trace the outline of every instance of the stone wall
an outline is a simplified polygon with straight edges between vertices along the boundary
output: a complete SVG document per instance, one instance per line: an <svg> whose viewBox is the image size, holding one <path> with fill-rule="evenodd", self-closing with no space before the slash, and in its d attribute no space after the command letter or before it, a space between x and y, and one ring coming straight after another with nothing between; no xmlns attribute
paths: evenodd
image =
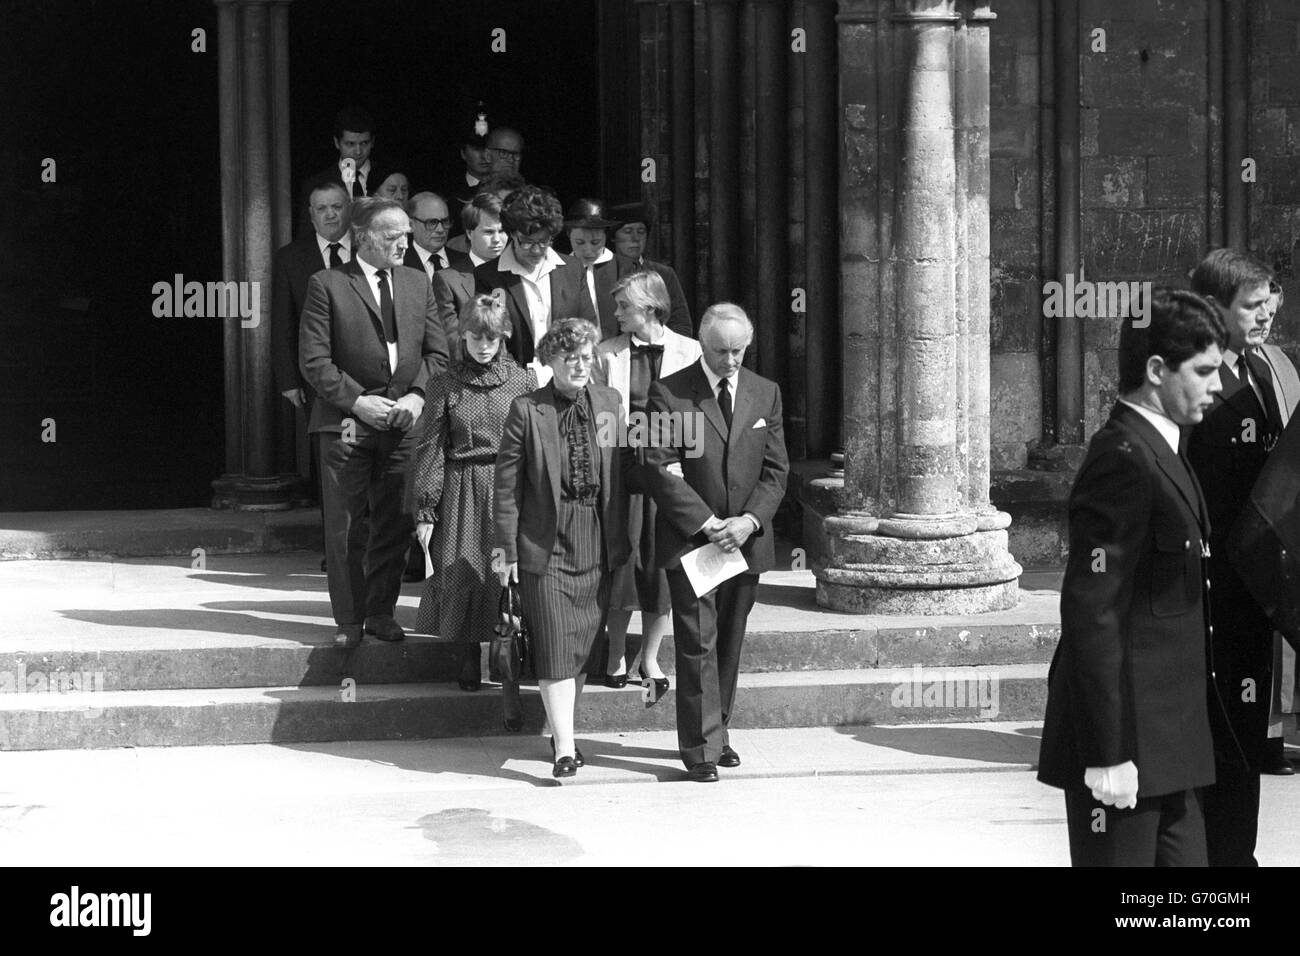
<svg viewBox="0 0 1300 956"><path fill-rule="evenodd" d="M1094 281L1144 281L1185 284L1190 270L1207 249L1224 241L1223 198L1220 183L1223 127L1216 94L1223 37L1220 0L1078 0L1080 83L1080 245L1082 277ZM994 469L1024 468L1030 450L1044 435L1042 339L1042 284L1052 270L1054 225L1051 84L1053 57L1050 7L1031 0L999 0L992 34L991 199L992 233L992 461ZM1292 285L1300 237L1300 4L1291 0L1252 0L1248 6L1251 89L1248 154L1257 161L1257 182L1245 186L1249 212L1248 247ZM1089 436L1101 425L1115 399L1117 320L1091 319L1083 322L1084 432ZM1286 322L1300 304L1299 287L1278 320L1273 340L1288 348L1300 340L1300 322ZM1099 47L1094 30L1104 30L1104 52Z"/></svg>

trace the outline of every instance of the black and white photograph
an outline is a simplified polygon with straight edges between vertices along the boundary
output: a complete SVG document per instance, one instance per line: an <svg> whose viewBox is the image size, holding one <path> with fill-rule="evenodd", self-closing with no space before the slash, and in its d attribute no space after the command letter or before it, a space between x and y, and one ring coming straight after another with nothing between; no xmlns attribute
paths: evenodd
<svg viewBox="0 0 1300 956"><path fill-rule="evenodd" d="M1300 865L1300 424L1300 1L1245 0L0 0L0 171L6 183L0 261L0 863L29 894L12 916L25 927L172 939L201 925L194 904L168 898L194 868L250 889L249 920L327 885L440 887L414 868L899 869L898 885L937 867L972 885L953 911L914 888L874 900L882 912L977 914L1018 894L1082 886L1069 919L1108 938L1165 927L1223 934L1281 925L1287 911L1261 871ZM722 933L762 903L734 889L711 907Z"/></svg>

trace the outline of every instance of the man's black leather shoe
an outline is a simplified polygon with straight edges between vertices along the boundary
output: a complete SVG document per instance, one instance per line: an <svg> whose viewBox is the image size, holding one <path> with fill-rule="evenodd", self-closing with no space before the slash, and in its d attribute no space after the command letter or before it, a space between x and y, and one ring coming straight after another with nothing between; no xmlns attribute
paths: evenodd
<svg viewBox="0 0 1300 956"><path fill-rule="evenodd" d="M737 752L729 746L724 746L716 766L724 768L733 768L741 765L741 760Z"/></svg>
<svg viewBox="0 0 1300 956"><path fill-rule="evenodd" d="M704 762L690 767L687 771L688 779L695 782L717 782L719 778L715 764L711 762Z"/></svg>
<svg viewBox="0 0 1300 956"><path fill-rule="evenodd" d="M366 633L372 634L379 639L388 642L396 642L404 640L404 630L390 617L375 617L366 619L364 629Z"/></svg>
<svg viewBox="0 0 1300 956"><path fill-rule="evenodd" d="M347 629L341 629L334 635L334 646L347 649L352 649L360 646L362 642L362 636L361 629L354 626Z"/></svg>

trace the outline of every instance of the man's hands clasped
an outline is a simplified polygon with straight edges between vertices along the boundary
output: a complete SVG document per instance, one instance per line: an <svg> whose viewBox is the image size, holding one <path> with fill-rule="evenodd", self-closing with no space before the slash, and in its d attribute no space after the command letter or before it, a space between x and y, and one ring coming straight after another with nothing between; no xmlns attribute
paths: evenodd
<svg viewBox="0 0 1300 956"><path fill-rule="evenodd" d="M370 395L361 395L354 404L352 411L366 426L378 431L386 431L392 429L408 431L418 420L423 411L424 400L419 394L410 393L395 401L382 396Z"/></svg>

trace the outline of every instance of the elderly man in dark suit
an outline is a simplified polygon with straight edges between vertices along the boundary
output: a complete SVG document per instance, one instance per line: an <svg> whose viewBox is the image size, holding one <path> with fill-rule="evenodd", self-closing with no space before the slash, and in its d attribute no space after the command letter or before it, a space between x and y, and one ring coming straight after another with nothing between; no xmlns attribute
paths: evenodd
<svg viewBox="0 0 1300 956"><path fill-rule="evenodd" d="M348 226L348 200L346 190L338 183L322 182L309 192L308 215L313 228L311 235L286 244L274 254L272 269L273 292L271 306L273 372L276 390L297 409L310 408L315 396L298 366L298 351L300 318L310 277L323 268L341 268L353 258ZM317 444L318 435L313 435L311 461L312 477L318 503L322 502ZM326 562L322 560L321 571L326 570Z"/></svg>
<svg viewBox="0 0 1300 956"><path fill-rule="evenodd" d="M319 432L330 596L338 631L336 642L348 647L359 645L364 631L389 642L405 637L393 614L400 587L407 543L414 527L409 490L417 430L413 427L423 411L424 389L431 376L447 366L447 350L428 279L404 265L409 219L398 202L371 197L353 203L351 229L356 258L341 270L324 270L311 277L301 320L299 351L300 370L316 393L309 430ZM368 541L361 537L369 507Z"/></svg>
<svg viewBox="0 0 1300 956"><path fill-rule="evenodd" d="M1282 430L1282 420L1271 371L1257 351L1267 337L1270 271L1247 256L1228 249L1210 251L1192 274L1192 288L1214 304L1227 329L1228 342L1223 354L1222 390L1200 424L1192 430L1187 451L1206 497L1212 527L1210 569L1212 589L1211 618L1216 679L1229 715L1229 725L1218 729L1216 783L1204 792L1206 829L1210 866L1253 866L1258 824L1261 767L1268 726L1269 695L1272 679L1272 624L1228 559L1227 540Z"/></svg>
<svg viewBox="0 0 1300 956"><path fill-rule="evenodd" d="M1205 866L1207 857L1200 789L1216 779L1211 721L1223 719L1207 660L1206 572L1210 518L1198 481L1180 447L1180 428L1200 423L1218 390L1224 327L1212 305L1190 292L1157 290L1145 322L1125 321L1119 344L1120 398L1104 427L1093 436L1069 498L1069 555L1061 596L1062 632L1049 673L1049 693L1041 744L1038 779L1064 790L1070 851L1075 866Z"/></svg>
<svg viewBox="0 0 1300 956"><path fill-rule="evenodd" d="M272 265L273 289L271 306L273 371L277 391L298 409L306 405L315 397L298 366L299 325L309 280L315 273L327 268L342 269L352 258L351 238L348 233L348 197L340 184L325 182L312 189L309 197L308 212L313 229L311 236L295 240L276 250Z"/></svg>
<svg viewBox="0 0 1300 956"><path fill-rule="evenodd" d="M543 386L550 380L550 367L535 361L536 347L552 323L564 318L582 318L594 323L596 318L582 267L574 257L562 255L551 248L564 223L559 201L550 190L535 186L525 186L510 194L502 209L502 219L509 238L508 245L495 262L486 262L475 269L476 293L491 294L497 289L504 289L506 305L513 331L508 343L509 352L520 366L533 365Z"/></svg>
<svg viewBox="0 0 1300 956"><path fill-rule="evenodd" d="M738 767L741 757L730 745L728 726L733 711L746 621L755 600L759 574L774 564L772 521L784 495L790 467L783 437L782 402L778 385L742 367L743 355L753 336L753 325L739 305L723 303L708 308L701 322L701 360L652 384L646 410L653 436L644 456L644 480L658 507L656 523L656 562L667 570L672 607L678 682L676 696L679 749L690 778L700 782L717 781L717 767ZM740 551L749 568L698 597L680 561L683 555L710 542L727 552ZM698 427L681 427L688 418ZM692 447L689 432L701 443Z"/></svg>
<svg viewBox="0 0 1300 956"><path fill-rule="evenodd" d="M446 248L452 222L446 201L436 193L426 191L415 194L407 201L405 208L412 226L412 242L407 250L404 264L424 272L431 282L437 272L465 265L468 261L468 255Z"/></svg>

